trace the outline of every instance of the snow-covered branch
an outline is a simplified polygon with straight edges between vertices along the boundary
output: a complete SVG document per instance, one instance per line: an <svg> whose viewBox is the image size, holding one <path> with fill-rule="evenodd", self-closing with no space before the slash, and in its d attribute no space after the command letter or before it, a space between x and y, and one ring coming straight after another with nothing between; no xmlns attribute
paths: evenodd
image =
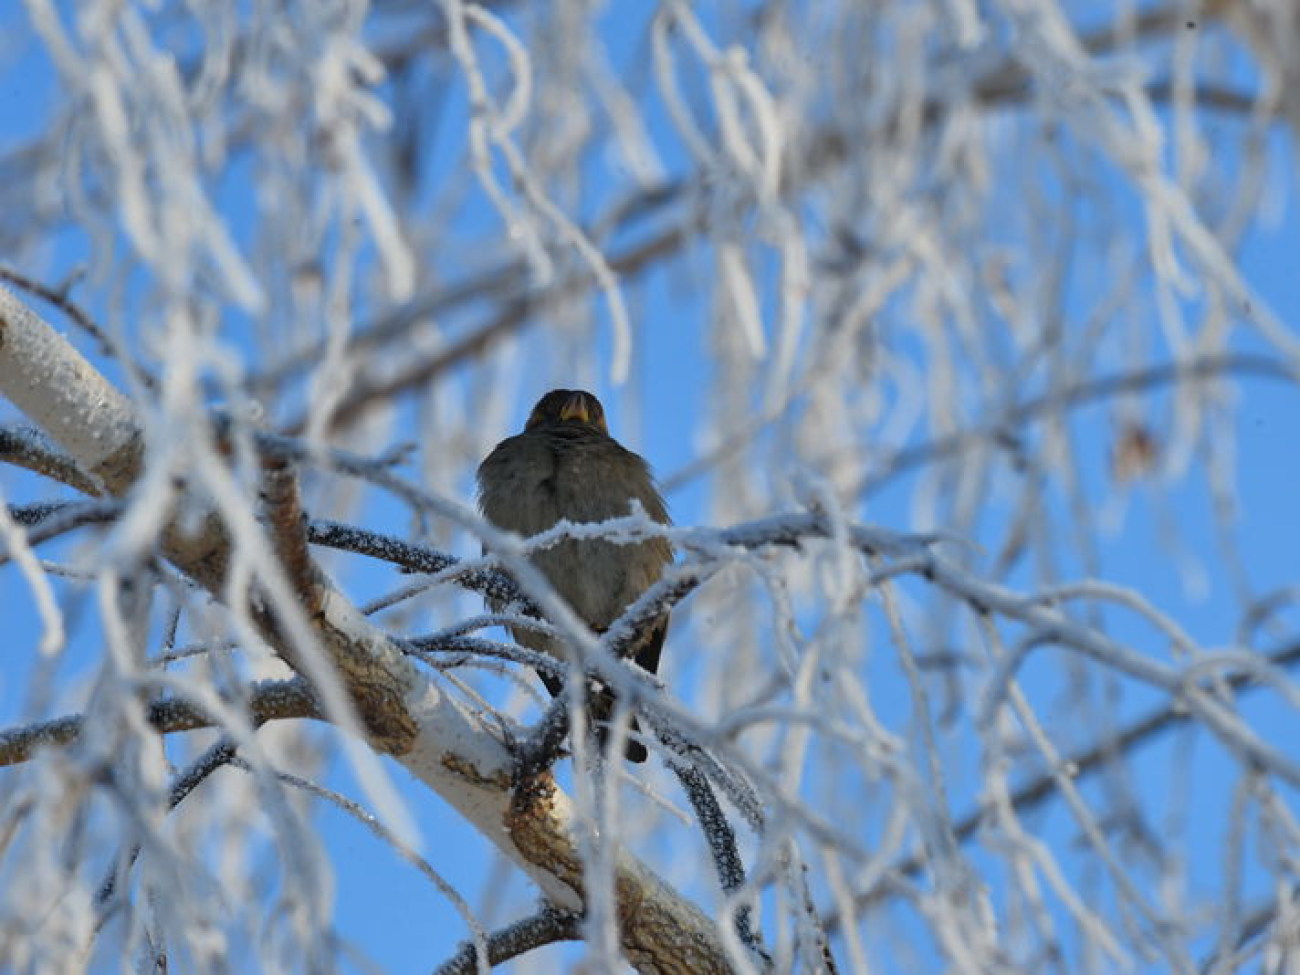
<svg viewBox="0 0 1300 975"><path fill-rule="evenodd" d="M305 605L288 605L293 592L271 577L261 632L309 679L325 717L348 724L330 675L320 669L326 659L335 670L373 745L393 755L522 866L557 906L573 911L582 908L583 873L571 830L575 808L548 776L532 780L526 796L512 794L512 756L491 729L406 658L388 636L373 628L322 575L304 568L289 577L310 588ZM78 464L100 476L114 495L128 497L140 472L141 432L131 405L47 325L9 293L0 288L0 390L49 431ZM711 923L641 864L626 854L618 858L619 924L625 951L640 965L663 971L702 972L730 970ZM232 533L209 515L201 541L173 527L163 535L162 553L220 599L226 592ZM11 761L20 761L43 742L72 740L80 723L72 719L16 733L5 750ZM297 518L284 516L284 532L297 529ZM201 711L192 713L191 727L203 721Z"/></svg>

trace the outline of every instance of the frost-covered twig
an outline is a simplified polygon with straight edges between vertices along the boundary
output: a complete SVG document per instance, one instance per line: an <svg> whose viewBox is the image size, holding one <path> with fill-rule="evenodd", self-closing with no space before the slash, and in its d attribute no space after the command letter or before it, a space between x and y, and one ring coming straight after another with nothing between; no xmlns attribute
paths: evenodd
<svg viewBox="0 0 1300 975"><path fill-rule="evenodd" d="M405 639L402 643L412 652L429 658L432 663L439 666L454 664L455 657L481 657L519 663L562 680L568 671L564 662L548 654L514 644L458 635L435 635L426 637L413 637ZM509 625L519 625L513 619ZM508 618L502 616L503 623Z"/></svg>
<svg viewBox="0 0 1300 975"><path fill-rule="evenodd" d="M1152 392L1192 381L1228 376L1252 377L1291 384L1300 383L1300 372L1276 357L1256 354L1221 353L1190 358L1187 362L1159 364L1076 382L1012 405L982 426L916 442L889 454L876 463L879 471L859 481L852 492L870 497L902 475L939 460L949 459L972 449L1005 440L1028 423L1048 418L1056 411L1069 410L1114 399L1127 393Z"/></svg>
<svg viewBox="0 0 1300 975"><path fill-rule="evenodd" d="M403 654L398 643L369 624L351 603L322 579L316 614L307 614L226 464L210 449L186 455L196 467L191 474L208 489L182 532L168 522L169 507L150 513L149 542L158 541L163 555L216 598L232 601L236 623L250 639L262 635L281 655L303 667L321 712L351 734L343 737L364 784L402 831L414 830L369 750L365 750L353 713L361 717L370 748L391 753L526 871L552 901L571 910L582 906L585 886L575 839L579 817L568 797L551 783L522 805L510 791L509 755L497 729L476 710L465 707ZM57 440L85 468L102 477L111 494L125 496L146 479L141 420L132 404L24 304L0 287L0 390ZM725 971L725 954L709 919L634 857L621 854L613 865L620 937L628 954L649 968L683 961L697 972ZM375 480L401 492L419 512L435 513L476 532L548 618L585 654L596 642L530 563L519 541L482 523L463 507L380 471ZM3 750L11 762L26 756L43 740L69 740L81 727L76 719L42 731L20 730ZM252 573L274 612L275 626L255 625L238 611ZM246 457L250 438L236 428L235 453ZM311 857L294 853L295 861L310 879ZM180 706L192 724L203 719L192 707Z"/></svg>
<svg viewBox="0 0 1300 975"><path fill-rule="evenodd" d="M581 916L545 906L539 913L515 922L487 937L487 965L495 966L540 947L558 942L578 940L582 937ZM467 943L453 956L436 969L434 975L475 975L479 955L473 943Z"/></svg>
<svg viewBox="0 0 1300 975"><path fill-rule="evenodd" d="M301 678L259 682L250 687L248 701L249 719L255 726L273 720L301 718L321 719L322 715L319 703ZM83 718L73 715L0 732L0 767L29 761L42 747L60 747L74 742L82 732ZM160 735L213 727L212 718L192 702L169 699L150 703L145 710L146 720Z"/></svg>
<svg viewBox="0 0 1300 975"><path fill-rule="evenodd" d="M529 602L515 583L500 571L471 566L457 572L450 571L461 565L460 560L430 547L411 542L389 535L331 521L315 520L306 525L307 537L311 543L365 555L400 566L407 571L431 574L482 594L495 601L527 607Z"/></svg>
<svg viewBox="0 0 1300 975"><path fill-rule="evenodd" d="M546 773L562 754L564 741L571 728L567 695L561 694L552 700L542 718L526 738L515 745L512 773L514 789L528 788L530 783Z"/></svg>
<svg viewBox="0 0 1300 975"><path fill-rule="evenodd" d="M399 836L385 826L381 819L348 797L295 774L278 770L273 773L277 780L303 792L327 801L363 825L373 834L419 871L453 906L475 935L472 943L484 948L487 944L487 936L463 897L429 862ZM237 755L233 755L227 760L231 766L245 772L256 774L259 770Z"/></svg>
<svg viewBox="0 0 1300 975"><path fill-rule="evenodd" d="M1191 723L1195 717L1179 701L1155 709L1084 749L1065 756L1059 764L1075 780L1099 773L1107 764L1145 744L1164 732ZM1019 814L1030 811L1057 795L1059 776L1051 771L1034 776L1011 791L1009 805ZM959 841L969 841L977 834L994 810L992 802L982 802L979 806L955 819L952 832ZM856 895L854 908L862 909L898 891L884 882ZM1266 655L1268 662L1277 667L1290 667L1300 664L1300 642ZM898 862L889 872L894 876L914 876L926 866L923 856L913 855ZM1263 688L1254 683L1250 672L1238 672L1223 678L1228 686L1237 691L1255 691ZM836 913L829 916L827 923L832 930L838 929L845 919Z"/></svg>
<svg viewBox="0 0 1300 975"><path fill-rule="evenodd" d="M27 528L26 539L28 544L33 545L55 538L85 526L111 523L119 517L123 510L122 502L113 500L81 502L48 502L10 507L9 513L14 522ZM10 558L8 551L0 550L0 565Z"/></svg>
<svg viewBox="0 0 1300 975"><path fill-rule="evenodd" d="M168 809L173 810L182 802L205 780L220 768L232 762L237 753L237 744L231 737L223 735L180 773L171 784L168 797ZM137 843L126 853L118 856L105 879L101 883L96 898L96 907L101 911L101 924L112 912L114 895L139 857L142 848ZM255 718L254 727L260 725Z"/></svg>
<svg viewBox="0 0 1300 975"><path fill-rule="evenodd" d="M720 886L724 894L730 895L739 890L745 882L745 871L736 842L735 832L717 800L706 776L685 757L670 757L669 765L677 776L695 811L701 829L704 834L712 855ZM743 944L753 950L762 951L761 941L754 927L753 911L749 905L742 904L734 911L734 922L737 935Z"/></svg>
<svg viewBox="0 0 1300 975"><path fill-rule="evenodd" d="M61 450L37 429L26 427L0 427L0 462L12 464L46 476L92 496L102 494L102 486L82 471L71 457Z"/></svg>

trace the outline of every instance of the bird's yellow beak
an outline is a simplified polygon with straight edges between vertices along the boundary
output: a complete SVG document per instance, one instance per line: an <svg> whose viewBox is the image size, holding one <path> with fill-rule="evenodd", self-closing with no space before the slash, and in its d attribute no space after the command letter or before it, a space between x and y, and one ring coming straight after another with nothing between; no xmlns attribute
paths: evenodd
<svg viewBox="0 0 1300 975"><path fill-rule="evenodd" d="M577 420L584 424L590 423L590 415L585 397L580 393L575 393L566 400L560 410L559 416L562 421Z"/></svg>

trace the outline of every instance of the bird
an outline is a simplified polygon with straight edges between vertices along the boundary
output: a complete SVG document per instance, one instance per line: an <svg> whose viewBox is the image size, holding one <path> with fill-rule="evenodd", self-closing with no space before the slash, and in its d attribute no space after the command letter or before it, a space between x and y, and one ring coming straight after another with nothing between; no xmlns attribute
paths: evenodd
<svg viewBox="0 0 1300 975"><path fill-rule="evenodd" d="M520 433L498 443L477 469L479 510L493 526L529 537L549 529L562 519L576 524L597 523L631 514L635 501L655 523L672 523L647 461L610 436L603 407L596 396L584 390L554 389L539 398ZM661 576L674 557L671 543L661 535L632 544L620 544L598 538L564 540L529 556L556 592L595 633L602 633ZM668 625L667 611L643 627L629 644L629 654L644 671L656 674ZM604 743L615 700L608 688L589 691L588 711L598 743ZM525 646L565 660L565 654L554 638L523 627L511 627L513 639ZM645 762L648 750L635 736L626 742L625 757L632 762ZM563 692L564 682L553 674L538 672L552 697ZM634 717L630 728L640 733Z"/></svg>

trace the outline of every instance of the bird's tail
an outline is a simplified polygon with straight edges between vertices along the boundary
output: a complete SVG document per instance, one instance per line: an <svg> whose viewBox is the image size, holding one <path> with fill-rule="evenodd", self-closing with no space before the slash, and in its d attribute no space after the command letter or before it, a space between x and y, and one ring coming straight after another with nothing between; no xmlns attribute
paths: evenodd
<svg viewBox="0 0 1300 975"><path fill-rule="evenodd" d="M599 748L604 752L610 733L610 724L614 713L616 700L612 691L589 682L586 708L590 731ZM633 716L630 725L630 736L626 741L624 755L628 761L640 764L647 760L648 752L645 746L638 738L642 733L638 720ZM553 697L557 697L565 691L563 681L547 673L539 672L540 677Z"/></svg>

